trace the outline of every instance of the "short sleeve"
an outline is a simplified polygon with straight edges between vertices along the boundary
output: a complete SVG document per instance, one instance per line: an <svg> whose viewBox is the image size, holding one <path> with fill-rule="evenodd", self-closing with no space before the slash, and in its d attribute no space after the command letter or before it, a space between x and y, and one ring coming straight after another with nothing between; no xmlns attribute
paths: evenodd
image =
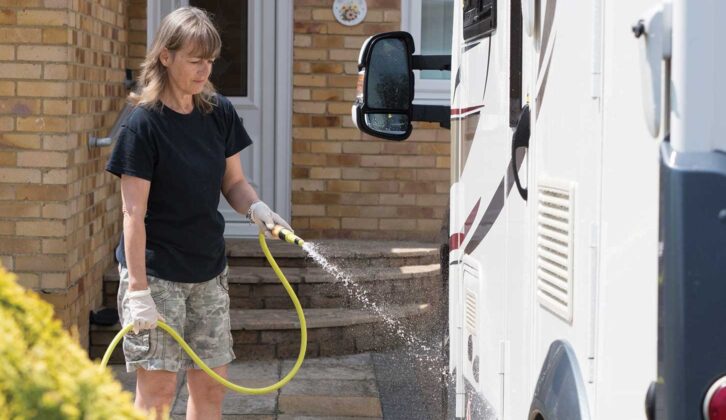
<svg viewBox="0 0 726 420"><path fill-rule="evenodd" d="M225 140L225 157L229 157L237 153L252 144L252 141L244 127L241 119L230 102L225 101L225 109L227 126L228 126L227 136Z"/></svg>
<svg viewBox="0 0 726 420"><path fill-rule="evenodd" d="M123 174L145 179L151 181L153 176L156 159L156 151L152 139L147 135L140 135L138 131L131 127L134 123L123 126L106 166L107 171L119 177Z"/></svg>

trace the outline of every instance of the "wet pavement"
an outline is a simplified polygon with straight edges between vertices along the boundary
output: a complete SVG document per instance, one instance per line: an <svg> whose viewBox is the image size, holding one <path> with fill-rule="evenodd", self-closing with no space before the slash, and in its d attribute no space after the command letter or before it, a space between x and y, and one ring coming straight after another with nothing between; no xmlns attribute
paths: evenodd
<svg viewBox="0 0 726 420"><path fill-rule="evenodd" d="M280 390L261 396L251 396L228 392L223 403L223 418L241 420L332 420L381 419L432 420L438 418L431 406L437 395L426 395L418 384L420 376L412 359L401 352L367 353L355 355L307 359L294 379ZM230 381L244 386L257 387L270 385L286 375L293 365L294 360L236 361L230 366ZM178 375L177 393L173 404L172 419L184 419L187 397L185 374ZM124 365L113 365L113 371L126 389L133 393L135 386L135 374L126 373Z"/></svg>

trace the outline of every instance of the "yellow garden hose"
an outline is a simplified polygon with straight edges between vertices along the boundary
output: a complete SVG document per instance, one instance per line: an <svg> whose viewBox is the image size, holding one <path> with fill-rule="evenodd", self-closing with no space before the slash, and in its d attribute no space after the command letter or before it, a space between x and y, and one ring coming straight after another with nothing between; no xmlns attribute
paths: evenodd
<svg viewBox="0 0 726 420"><path fill-rule="evenodd" d="M260 245L266 258L293 302L300 322L301 336L301 342L299 354L295 364L287 375L278 382L270 386L259 388L249 388L237 385L220 376L206 365L176 331L162 321L158 321L158 326L173 337L196 364L205 372L221 384L233 391L240 393L258 395L265 394L276 390L287 384L296 374L302 364L306 352L307 338L306 322L303 311L298 299L289 283L271 254L267 245L264 234L260 233L259 238ZM105 368L115 347L125 334L132 330L133 325L129 324L120 331L114 338L107 349L100 365ZM303 240L295 235L291 231L280 226L274 226L273 234L288 242L301 246L305 244Z"/></svg>

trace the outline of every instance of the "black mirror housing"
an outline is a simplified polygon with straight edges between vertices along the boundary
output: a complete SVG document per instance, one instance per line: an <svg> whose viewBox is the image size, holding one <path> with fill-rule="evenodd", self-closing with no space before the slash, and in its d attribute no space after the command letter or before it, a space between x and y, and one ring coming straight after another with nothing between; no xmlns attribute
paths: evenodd
<svg viewBox="0 0 726 420"><path fill-rule="evenodd" d="M412 36L408 32L398 31L378 34L369 38L362 47L358 65L359 75L356 98L351 111L353 120L359 130L376 137L399 141L407 139L412 131L414 87L413 63L414 43Z"/></svg>

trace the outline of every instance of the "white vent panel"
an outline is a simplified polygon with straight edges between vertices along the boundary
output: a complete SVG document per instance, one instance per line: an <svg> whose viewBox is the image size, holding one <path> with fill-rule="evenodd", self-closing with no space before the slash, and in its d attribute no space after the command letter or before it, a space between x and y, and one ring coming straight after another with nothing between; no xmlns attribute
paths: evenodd
<svg viewBox="0 0 726 420"><path fill-rule="evenodd" d="M476 335L477 317L477 298L475 293L468 289L466 290L465 315L465 323L468 330L470 334Z"/></svg>
<svg viewBox="0 0 726 420"><path fill-rule="evenodd" d="M574 183L554 180L550 180L541 183L538 188L536 262L537 295L539 303L558 316L568 322L572 322L573 281L574 275L573 269L574 223Z"/></svg>

